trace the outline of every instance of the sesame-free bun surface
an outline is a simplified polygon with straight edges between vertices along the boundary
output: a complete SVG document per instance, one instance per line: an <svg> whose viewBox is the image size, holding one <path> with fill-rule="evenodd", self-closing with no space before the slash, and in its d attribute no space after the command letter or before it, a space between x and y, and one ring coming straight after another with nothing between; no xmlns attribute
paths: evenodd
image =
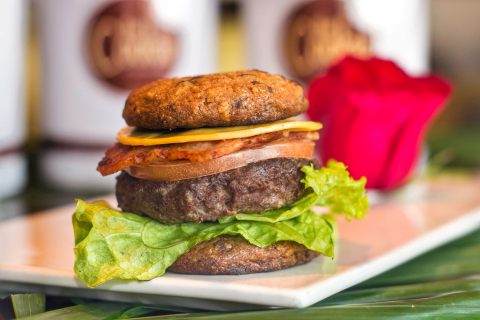
<svg viewBox="0 0 480 320"><path fill-rule="evenodd" d="M173 265L168 268L168 271L179 273L194 274L223 275L236 275L274 271L288 268L306 263L321 254L317 252L307 249L304 245L291 241L280 241L264 248L261 248L251 244L241 236L222 235L199 243L194 246L187 252L178 258Z"/></svg>
<svg viewBox="0 0 480 320"><path fill-rule="evenodd" d="M133 91L127 99L123 113L124 118L129 126L160 130L165 129L212 127L246 125L271 122L284 119L298 115L306 111L308 106L302 86L296 82L279 75L273 75L256 70L221 73L192 77L164 79L158 80Z"/></svg>

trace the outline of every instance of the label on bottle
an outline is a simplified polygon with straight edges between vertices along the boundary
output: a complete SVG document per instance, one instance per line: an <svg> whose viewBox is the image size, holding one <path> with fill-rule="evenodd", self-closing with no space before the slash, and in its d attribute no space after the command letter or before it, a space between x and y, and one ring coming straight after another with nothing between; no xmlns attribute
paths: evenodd
<svg viewBox="0 0 480 320"><path fill-rule="evenodd" d="M367 57L370 53L370 40L368 35L357 30L349 20L346 14L343 2L335 0L316 0L302 5L289 16L284 33L284 51L287 64L293 75L305 81L309 81L313 76L323 71L326 67L345 56Z"/></svg>
<svg viewBox="0 0 480 320"><path fill-rule="evenodd" d="M151 3L143 0L127 0L112 3L95 15L90 24L88 32L88 54L91 65L99 78L114 86L125 89L133 89L163 77L168 73L175 61L178 41L176 34L171 31L163 29L154 19Z"/></svg>

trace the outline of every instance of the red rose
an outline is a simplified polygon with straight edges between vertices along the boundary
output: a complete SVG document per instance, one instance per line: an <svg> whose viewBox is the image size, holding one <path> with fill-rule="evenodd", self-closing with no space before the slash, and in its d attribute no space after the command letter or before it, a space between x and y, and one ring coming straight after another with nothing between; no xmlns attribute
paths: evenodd
<svg viewBox="0 0 480 320"><path fill-rule="evenodd" d="M367 176L367 188L390 189L398 186L406 181L416 164L427 126L435 115L439 113L451 91L450 85L437 76L414 78L410 77L392 62L378 59L363 60L347 57L329 69L324 76L314 79L308 90L308 97L311 103L307 114L314 120L324 124L318 146L321 157L324 162L331 158L345 163L349 168L350 173L356 179Z"/></svg>

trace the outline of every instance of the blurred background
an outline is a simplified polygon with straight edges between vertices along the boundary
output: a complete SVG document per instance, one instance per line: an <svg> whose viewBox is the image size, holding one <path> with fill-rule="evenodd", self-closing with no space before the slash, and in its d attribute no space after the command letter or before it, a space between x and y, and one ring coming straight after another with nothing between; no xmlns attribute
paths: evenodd
<svg viewBox="0 0 480 320"><path fill-rule="evenodd" d="M307 87L309 82L345 55L360 57L377 56L394 61L412 76L420 76L432 71L449 79L455 86L455 93L444 113L436 120L429 133L428 144L431 166L446 172L466 173L478 170L480 166L480 9L480 0L343 0L174 0L76 0L1 0L0 5L0 70L0 88L2 100L0 112L0 219L73 202L76 197L86 199L113 192L114 177L102 177L95 169L104 152L115 140L116 133L125 125L121 115L125 99L132 89L159 78L184 76L244 69L258 69L295 79Z"/></svg>

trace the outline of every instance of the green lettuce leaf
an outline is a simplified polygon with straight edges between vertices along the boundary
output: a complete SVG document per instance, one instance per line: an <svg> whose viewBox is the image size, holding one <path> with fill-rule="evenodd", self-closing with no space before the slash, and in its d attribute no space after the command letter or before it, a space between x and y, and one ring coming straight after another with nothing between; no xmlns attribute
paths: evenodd
<svg viewBox="0 0 480 320"><path fill-rule="evenodd" d="M350 176L346 166L342 163L334 160L329 160L326 167L323 167L319 170L314 170L313 165L303 167L301 170L305 173L305 177L302 181L306 188L311 187L317 195L316 206L327 206L331 208L331 213L338 214L345 214L348 221L350 217L357 219L364 218L369 207L367 194L365 192L365 186L367 181L365 177L355 180Z"/></svg>
<svg viewBox="0 0 480 320"><path fill-rule="evenodd" d="M76 244L74 251L76 257L74 269L79 279L92 287L113 278L144 280L149 280L164 274L165 270L175 262L177 258L186 252L197 243L225 234L232 235L240 235L254 245L260 247L265 247L282 240L295 241L326 256L333 257L332 226L328 219L318 215L312 211L307 210L292 219L274 223L259 221L245 221L237 220L222 224L213 222L172 224L168 225L147 217L142 217L134 214L121 212L101 205L87 203L77 199L77 206L73 218L73 224Z"/></svg>
<svg viewBox="0 0 480 320"><path fill-rule="evenodd" d="M346 167L343 163L330 160L325 167L315 171L314 166L304 166L301 170L305 173L305 177L301 182L305 184L305 188L312 188L313 192L303 197L292 205L260 214L239 214L232 216L224 217L217 220L221 223L228 223L236 220L251 221L260 221L273 223L294 218L302 214L308 210L313 206L319 206L330 207L331 213L338 214L345 214L348 221L352 217L356 219L361 219L365 217L368 209L368 200L365 191L366 177L356 180L350 177Z"/></svg>

